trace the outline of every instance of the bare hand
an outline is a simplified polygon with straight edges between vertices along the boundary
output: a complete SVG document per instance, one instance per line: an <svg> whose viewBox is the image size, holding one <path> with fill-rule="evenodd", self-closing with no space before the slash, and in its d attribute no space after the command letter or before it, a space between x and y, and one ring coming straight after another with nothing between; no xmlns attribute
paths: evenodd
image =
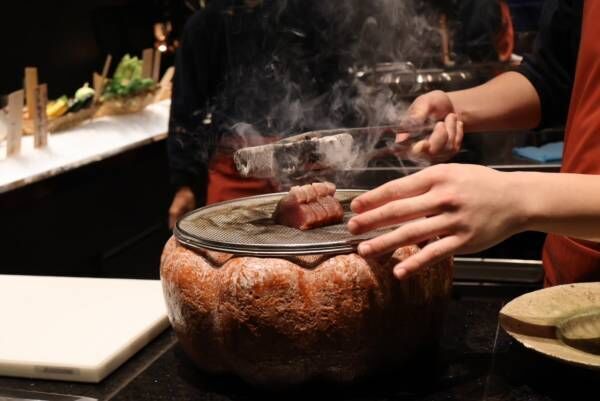
<svg viewBox="0 0 600 401"><path fill-rule="evenodd" d="M437 262L454 254L474 253L492 246L523 229L525 217L513 173L502 173L485 167L472 165L444 164L431 167L407 177L390 182L355 199L352 203L352 210L358 214L349 221L348 228L354 235L380 228L405 223L391 232L361 243L358 250L362 256L370 257L391 252L399 247L434 240L394 268L394 274L400 278L423 267Z"/></svg>
<svg viewBox="0 0 600 401"><path fill-rule="evenodd" d="M195 196L191 188L187 187L182 187L176 192L172 203L169 210L169 228L173 229L178 219L188 212L193 210L196 206L196 201Z"/></svg>
<svg viewBox="0 0 600 401"><path fill-rule="evenodd" d="M461 148L464 135L464 128L463 123L459 120L449 96L444 92L438 90L423 95L417 98L410 107L408 111L409 117L420 123L424 123L431 120L439 121L435 126L434 130L428 138L413 145L412 152L416 157L423 157L432 161L446 161L455 155ZM403 140L401 134L397 140Z"/></svg>

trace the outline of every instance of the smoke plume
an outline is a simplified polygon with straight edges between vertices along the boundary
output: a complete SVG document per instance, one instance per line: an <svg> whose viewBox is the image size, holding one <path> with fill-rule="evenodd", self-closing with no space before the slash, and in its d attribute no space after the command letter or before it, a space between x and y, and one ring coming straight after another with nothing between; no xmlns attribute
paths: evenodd
<svg viewBox="0 0 600 401"><path fill-rule="evenodd" d="M368 71L383 63L399 63L410 61L417 67L429 67L440 58L440 36L435 24L435 10L422 1L396 0L342 0L320 1L292 0L266 1L246 13L261 16L254 19L257 25L249 28L242 23L244 10L225 10L227 31L228 68L218 92L201 113L210 116L206 128L212 129L220 139L217 144L217 151L233 152L237 148L261 145L288 136L312 130L345 127L375 126L392 124L405 116L407 105L389 86L368 84L361 79L361 72ZM380 144L376 138L365 142L353 157L352 166L359 168L366 167L370 161L366 157ZM310 176L311 180L334 179L341 186L352 186L352 174L337 171ZM260 47L252 54L244 44L235 42L247 40L245 29L264 31ZM273 179L283 188L296 184L283 175ZM204 156L210 155L209 151L200 153Z"/></svg>

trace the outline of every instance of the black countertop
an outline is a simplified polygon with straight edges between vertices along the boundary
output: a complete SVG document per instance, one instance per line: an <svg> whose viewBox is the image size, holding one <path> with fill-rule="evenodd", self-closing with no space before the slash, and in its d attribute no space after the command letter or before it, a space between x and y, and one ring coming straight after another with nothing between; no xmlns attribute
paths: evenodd
<svg viewBox="0 0 600 401"><path fill-rule="evenodd" d="M270 393L250 387L234 377L214 377L197 370L185 356L171 330L165 332L100 384L86 384L6 378L0 378L0 400L5 400L1 389L8 389L77 395L103 401L178 400L244 401L249 400L351 400L356 401L413 400L483 400L487 401L504 400L524 401L551 400L599 400L600 373L568 365L551 360L526 349L514 341L498 326L498 310L513 296L477 296L460 294L458 289L448 309L444 335L439 351L423 359L423 363L408 366L389 376L368 379L360 383L345 387L316 383L277 393ZM38 400L64 401L68 398L45 398L40 396L27 398Z"/></svg>

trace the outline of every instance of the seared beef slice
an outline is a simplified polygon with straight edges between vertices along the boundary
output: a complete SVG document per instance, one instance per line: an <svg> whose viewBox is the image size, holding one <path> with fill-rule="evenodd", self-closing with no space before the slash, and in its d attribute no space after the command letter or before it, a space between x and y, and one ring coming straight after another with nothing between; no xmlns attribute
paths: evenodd
<svg viewBox="0 0 600 401"><path fill-rule="evenodd" d="M334 184L328 183L314 183L308 185L292 187L289 193L281 199L276 208L273 218L279 224L303 230L305 230L339 223L343 221L344 212L340 203L334 196L336 188Z"/></svg>

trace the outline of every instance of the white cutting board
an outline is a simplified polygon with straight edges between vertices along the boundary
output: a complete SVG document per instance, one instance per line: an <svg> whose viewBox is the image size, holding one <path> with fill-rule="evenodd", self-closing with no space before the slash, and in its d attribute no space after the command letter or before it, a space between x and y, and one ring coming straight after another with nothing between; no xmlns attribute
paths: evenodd
<svg viewBox="0 0 600 401"><path fill-rule="evenodd" d="M160 281L156 280L137 280L0 275L0 376L9 376L87 382L99 382L169 326Z"/></svg>

